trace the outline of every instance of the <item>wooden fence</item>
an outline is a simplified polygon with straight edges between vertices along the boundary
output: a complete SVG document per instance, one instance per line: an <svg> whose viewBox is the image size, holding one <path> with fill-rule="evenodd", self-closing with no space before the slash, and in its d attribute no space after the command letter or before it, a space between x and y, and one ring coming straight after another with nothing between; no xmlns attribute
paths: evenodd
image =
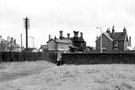
<svg viewBox="0 0 135 90"><path fill-rule="evenodd" d="M42 52L0 52L0 62L5 62L20 61L27 61L25 60L29 61L42 60L44 60L49 61L55 63L56 61L56 57L57 59L56 53Z"/></svg>

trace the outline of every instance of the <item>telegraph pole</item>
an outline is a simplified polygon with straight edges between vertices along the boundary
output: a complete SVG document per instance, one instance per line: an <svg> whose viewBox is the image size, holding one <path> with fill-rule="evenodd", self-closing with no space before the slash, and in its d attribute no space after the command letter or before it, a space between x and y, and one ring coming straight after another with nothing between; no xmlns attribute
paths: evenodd
<svg viewBox="0 0 135 90"><path fill-rule="evenodd" d="M28 59L27 55L28 49L28 30L30 26L29 25L29 20L27 16L25 19L24 17L24 24L26 31L26 51L25 55L26 57L26 61Z"/></svg>
<svg viewBox="0 0 135 90"><path fill-rule="evenodd" d="M28 50L28 30L30 26L29 24L29 20L27 16L24 20L25 27L26 31L26 53Z"/></svg>

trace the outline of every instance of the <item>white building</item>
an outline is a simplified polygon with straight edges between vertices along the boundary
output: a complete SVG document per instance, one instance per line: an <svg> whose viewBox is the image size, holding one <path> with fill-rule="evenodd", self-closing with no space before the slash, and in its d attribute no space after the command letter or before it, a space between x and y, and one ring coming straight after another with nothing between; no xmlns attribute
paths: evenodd
<svg viewBox="0 0 135 90"><path fill-rule="evenodd" d="M70 48L69 47L72 43L72 41L71 40L63 39L52 39L47 42L48 44L48 50L51 51L64 51L69 52Z"/></svg>

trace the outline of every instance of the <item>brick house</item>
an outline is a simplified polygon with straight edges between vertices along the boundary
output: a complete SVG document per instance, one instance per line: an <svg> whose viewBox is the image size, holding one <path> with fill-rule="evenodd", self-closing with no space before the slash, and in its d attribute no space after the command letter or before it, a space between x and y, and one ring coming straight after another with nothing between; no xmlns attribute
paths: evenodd
<svg viewBox="0 0 135 90"><path fill-rule="evenodd" d="M83 33L81 31L80 36L78 36L79 32L80 31L74 31L74 36L72 37L71 38L69 33L68 32L67 37L64 37L63 35L63 31L60 31L60 35L59 38L56 38L56 37L53 39L52 40L49 34L49 41L47 42L48 46L47 44L48 48L48 51L62 51L71 52L75 52L84 51L86 47L86 43L83 37Z"/></svg>
<svg viewBox="0 0 135 90"><path fill-rule="evenodd" d="M39 49L39 52L47 52L48 50L48 45L46 44L42 45L41 45Z"/></svg>
<svg viewBox="0 0 135 90"><path fill-rule="evenodd" d="M55 39L51 39L47 42L48 44L48 50L51 51L64 51L68 52L69 50L69 46L71 43L71 41L67 40Z"/></svg>
<svg viewBox="0 0 135 90"><path fill-rule="evenodd" d="M128 46L132 45L131 44L131 37L128 39L127 31L125 27L124 26L123 32L115 32L114 26L113 25L112 31L111 33L109 29L108 28L106 32L102 33L102 50L105 51L127 51L128 50ZM101 43L100 45L101 41L101 36L99 36L98 38L97 36L96 43L96 51L100 51L101 47Z"/></svg>

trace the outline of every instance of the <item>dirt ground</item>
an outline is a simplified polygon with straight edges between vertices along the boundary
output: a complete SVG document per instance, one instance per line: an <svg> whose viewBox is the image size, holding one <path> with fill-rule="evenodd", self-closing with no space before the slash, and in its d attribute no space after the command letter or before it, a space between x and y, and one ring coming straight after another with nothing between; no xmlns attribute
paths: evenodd
<svg viewBox="0 0 135 90"><path fill-rule="evenodd" d="M135 65L131 64L108 64L88 65L67 65L57 66L54 64L44 61L36 61L31 62L25 61L27 62L21 62L5 63L1 63L0 66L0 90L135 90Z"/></svg>

